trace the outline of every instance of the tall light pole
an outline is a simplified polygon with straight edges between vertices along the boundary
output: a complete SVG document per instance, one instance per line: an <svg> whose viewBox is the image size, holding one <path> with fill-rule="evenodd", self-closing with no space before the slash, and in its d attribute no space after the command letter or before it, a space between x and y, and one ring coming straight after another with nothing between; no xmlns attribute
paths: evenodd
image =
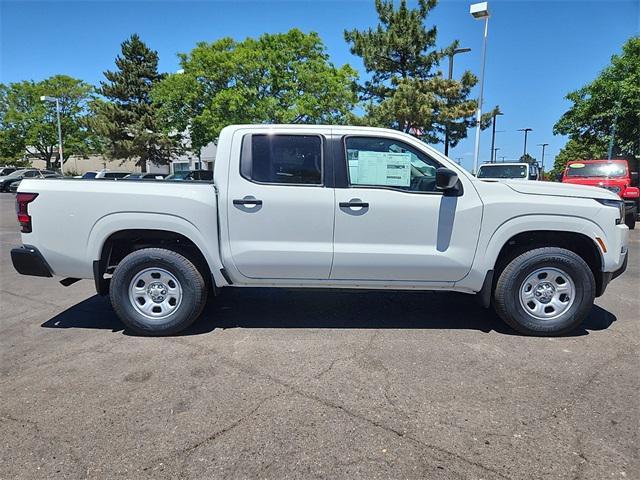
<svg viewBox="0 0 640 480"><path fill-rule="evenodd" d="M40 98L41 101L53 102L56 106L57 127L58 133L58 144L60 164L60 170L62 175L64 175L63 163L64 163L63 151L62 134L60 112L60 101L58 97L42 96Z"/></svg>
<svg viewBox="0 0 640 480"><path fill-rule="evenodd" d="M524 132L524 146L523 155L524 157L527 153L527 138L528 132L532 131L534 129L526 127L528 128L518 129L518 131Z"/></svg>
<svg viewBox="0 0 640 480"><path fill-rule="evenodd" d="M541 164L542 175L543 173L544 175L544 164L545 148L550 144L547 143L537 144L542 147Z"/></svg>
<svg viewBox="0 0 640 480"><path fill-rule="evenodd" d="M448 55L449 59L449 63L448 80L452 80L453 76L453 71L454 57L456 54L469 52L472 49L468 48L456 48ZM445 149L444 154L448 157L449 145L449 127L448 122L445 128Z"/></svg>
<svg viewBox="0 0 640 480"><path fill-rule="evenodd" d="M480 88L476 118L477 125L475 139L475 144L473 166L473 173L477 172L480 144L481 122L483 98L484 80L486 57L486 53L488 30L488 23L489 17L488 2L481 2L470 5L470 14L477 19L484 19L484 27L483 44L481 64Z"/></svg>
<svg viewBox="0 0 640 480"><path fill-rule="evenodd" d="M500 110L496 110L493 114L492 129L491 153L491 160L490 158L491 163L494 163L495 161L493 153L496 150L494 149L495 145L496 123L496 117L499 115L504 115Z"/></svg>
<svg viewBox="0 0 640 480"><path fill-rule="evenodd" d="M491 158L491 163L496 163L495 161L497 158L497 152L502 148L498 147L494 147L496 148L493 148Z"/></svg>

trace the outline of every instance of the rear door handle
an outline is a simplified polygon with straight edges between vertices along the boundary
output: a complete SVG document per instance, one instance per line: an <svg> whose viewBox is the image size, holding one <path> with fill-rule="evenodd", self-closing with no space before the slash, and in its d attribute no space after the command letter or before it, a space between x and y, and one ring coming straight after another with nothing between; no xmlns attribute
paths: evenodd
<svg viewBox="0 0 640 480"><path fill-rule="evenodd" d="M262 205L262 200L254 199L234 199L233 201L233 205Z"/></svg>
<svg viewBox="0 0 640 480"><path fill-rule="evenodd" d="M339 205L342 208L357 208L359 207L366 208L370 207L368 202L355 201L351 201L349 202L340 202Z"/></svg>

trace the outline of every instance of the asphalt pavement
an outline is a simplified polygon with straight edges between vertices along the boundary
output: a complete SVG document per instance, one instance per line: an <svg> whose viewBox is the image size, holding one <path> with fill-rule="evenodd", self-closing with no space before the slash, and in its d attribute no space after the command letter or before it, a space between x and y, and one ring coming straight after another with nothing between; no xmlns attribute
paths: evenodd
<svg viewBox="0 0 640 480"><path fill-rule="evenodd" d="M403 479L640 479L640 354L640 230L631 232L629 271L612 283L581 329L564 338L531 338L518 335L466 295L450 293L347 292L258 289L228 289L211 301L203 316L185 335L166 338L142 338L125 332L107 300L95 295L92 281L82 281L66 288L53 279L20 276L11 267L9 250L20 243L12 194L0 195L0 479L170 479L316 478Z"/></svg>

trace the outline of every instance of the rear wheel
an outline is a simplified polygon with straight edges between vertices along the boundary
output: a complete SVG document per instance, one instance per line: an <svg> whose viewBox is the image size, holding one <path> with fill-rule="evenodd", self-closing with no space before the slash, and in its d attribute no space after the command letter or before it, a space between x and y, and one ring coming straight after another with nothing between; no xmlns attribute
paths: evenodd
<svg viewBox="0 0 640 480"><path fill-rule="evenodd" d="M544 247L525 252L511 261L499 276L494 293L494 307L499 316L508 324L518 331L528 335L560 335L570 332L580 325L591 309L595 296L595 280L587 263L575 253L565 249L553 247Z"/></svg>
<svg viewBox="0 0 640 480"><path fill-rule="evenodd" d="M143 335L169 335L177 333L188 327L197 319L205 305L207 297L206 283L199 271L189 259L173 251L159 248L149 248L136 251L126 256L117 266L110 283L110 297L112 305L117 314L129 329Z"/></svg>

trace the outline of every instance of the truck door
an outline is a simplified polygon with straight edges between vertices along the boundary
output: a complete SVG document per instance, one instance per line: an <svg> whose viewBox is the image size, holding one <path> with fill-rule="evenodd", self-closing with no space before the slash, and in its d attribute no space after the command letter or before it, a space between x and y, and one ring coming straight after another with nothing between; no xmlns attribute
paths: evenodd
<svg viewBox="0 0 640 480"><path fill-rule="evenodd" d="M435 171L441 165L423 151L397 138L381 136L344 136L342 142L341 155L336 157L336 181L334 259L330 278L338 280L349 279L358 280L395 281L402 283L427 282L445 283L460 280L469 272L473 261L479 234L482 215L482 204L476 190L468 183L461 196L445 196L435 188Z"/></svg>
<svg viewBox="0 0 640 480"><path fill-rule="evenodd" d="M254 129L249 133L242 134L239 167L237 159L230 162L227 202L229 245L233 262L240 274L248 278L263 279L328 279L333 255L334 201L334 188L325 186L328 176L325 170L325 138L320 134L299 133L295 129L290 133L270 133L266 128L263 134Z"/></svg>

